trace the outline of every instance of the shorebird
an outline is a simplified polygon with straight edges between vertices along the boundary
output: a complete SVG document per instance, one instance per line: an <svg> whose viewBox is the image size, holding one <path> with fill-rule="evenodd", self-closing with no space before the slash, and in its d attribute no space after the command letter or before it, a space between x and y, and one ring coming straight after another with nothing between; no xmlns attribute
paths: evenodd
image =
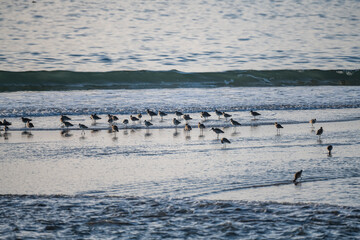
<svg viewBox="0 0 360 240"><path fill-rule="evenodd" d="M184 132L185 131L187 136L189 136L189 134L192 129L192 127L188 124L186 123L184 128Z"/></svg>
<svg viewBox="0 0 360 240"><path fill-rule="evenodd" d="M12 123L5 120L7 119L4 119L1 125L5 126L6 127L10 126L11 124Z"/></svg>
<svg viewBox="0 0 360 240"><path fill-rule="evenodd" d="M144 123L147 128L153 125L150 121L145 120Z"/></svg>
<svg viewBox="0 0 360 240"><path fill-rule="evenodd" d="M114 115L108 114L108 122L111 123L118 120L118 117Z"/></svg>
<svg viewBox="0 0 360 240"><path fill-rule="evenodd" d="M316 123L316 119L312 119L309 121L312 126Z"/></svg>
<svg viewBox="0 0 360 240"><path fill-rule="evenodd" d="M94 121L92 122L96 123L96 120L102 119L96 114L93 114L89 117Z"/></svg>
<svg viewBox="0 0 360 240"><path fill-rule="evenodd" d="M211 128L210 131L212 130L213 131L217 134L217 140L219 138L219 134L221 133L225 133L220 129L218 128Z"/></svg>
<svg viewBox="0 0 360 240"><path fill-rule="evenodd" d="M277 130L277 134L280 134L280 129L284 127L282 125L277 123L276 121L274 124Z"/></svg>
<svg viewBox="0 0 360 240"><path fill-rule="evenodd" d="M177 118L180 118L183 114L183 113L179 111L175 111L175 116L176 114Z"/></svg>
<svg viewBox="0 0 360 240"><path fill-rule="evenodd" d="M127 128L127 123L128 125L129 121L128 119L124 119L122 123L126 126L124 127Z"/></svg>
<svg viewBox="0 0 360 240"><path fill-rule="evenodd" d="M139 121L139 119L137 117L130 115L130 118L133 123L137 121Z"/></svg>
<svg viewBox="0 0 360 240"><path fill-rule="evenodd" d="M71 118L65 115L61 115L60 120L61 122L70 121L71 119Z"/></svg>
<svg viewBox="0 0 360 240"><path fill-rule="evenodd" d="M28 122L32 121L33 120L25 117L21 117L22 121L25 125L26 128L27 121Z"/></svg>
<svg viewBox="0 0 360 240"><path fill-rule="evenodd" d="M228 120L226 119L230 117L233 116L224 112L222 114L225 118L226 122Z"/></svg>
<svg viewBox="0 0 360 240"><path fill-rule="evenodd" d="M115 138L116 136L116 132L119 132L119 130L117 126L116 125L112 125L111 127L111 131L114 132Z"/></svg>
<svg viewBox="0 0 360 240"><path fill-rule="evenodd" d="M137 119L138 117L140 124L141 122L142 114L140 113L137 115Z"/></svg>
<svg viewBox="0 0 360 240"><path fill-rule="evenodd" d="M12 125L12 123L7 121L6 119L3 119L2 125L4 126L8 126Z"/></svg>
<svg viewBox="0 0 360 240"><path fill-rule="evenodd" d="M163 117L168 115L167 114L167 113L160 111L158 111L158 115L161 117L161 121L163 121Z"/></svg>
<svg viewBox="0 0 360 240"><path fill-rule="evenodd" d="M235 127L237 126L241 126L241 124L240 123L236 121L231 118L230 120L231 124Z"/></svg>
<svg viewBox="0 0 360 240"><path fill-rule="evenodd" d="M317 130L316 135L317 135L319 136L319 140L323 132L323 128L321 126L320 129Z"/></svg>
<svg viewBox="0 0 360 240"><path fill-rule="evenodd" d="M219 120L220 118L223 114L222 112L215 109L215 113L218 117Z"/></svg>
<svg viewBox="0 0 360 240"><path fill-rule="evenodd" d="M173 125L174 123L176 130L177 128L177 126L182 122L179 121L175 118L173 118Z"/></svg>
<svg viewBox="0 0 360 240"><path fill-rule="evenodd" d="M255 111L250 110L252 111L250 111L251 115L255 118L253 119L256 119L256 116L262 115L261 114Z"/></svg>
<svg viewBox="0 0 360 240"><path fill-rule="evenodd" d="M184 113L183 118L186 122L187 124L189 120L193 120L192 119L189 114L185 114Z"/></svg>
<svg viewBox="0 0 360 240"><path fill-rule="evenodd" d="M29 120L26 124L26 127L30 129L33 128L34 128L33 122L32 124Z"/></svg>
<svg viewBox="0 0 360 240"><path fill-rule="evenodd" d="M149 121L152 121L152 117L158 115L156 113L148 109L146 111L149 116L150 116L151 120Z"/></svg>
<svg viewBox="0 0 360 240"><path fill-rule="evenodd" d="M327 148L329 157L330 155L331 157L331 152L333 148L333 146L332 145L328 145Z"/></svg>
<svg viewBox="0 0 360 240"><path fill-rule="evenodd" d="M74 125L69 122L65 121L63 123L66 128L73 126Z"/></svg>
<svg viewBox="0 0 360 240"><path fill-rule="evenodd" d="M301 178L302 172L304 170L301 170L297 172L294 174L293 184L294 182L296 185L296 180L300 178Z"/></svg>
<svg viewBox="0 0 360 240"><path fill-rule="evenodd" d="M212 116L207 112L201 112L201 118L204 118L205 120L206 121L208 117Z"/></svg>
<svg viewBox="0 0 360 240"><path fill-rule="evenodd" d="M206 128L205 125L200 122L198 122L198 127L200 130L200 135L203 135L203 130Z"/></svg>
<svg viewBox="0 0 360 240"><path fill-rule="evenodd" d="M220 140L223 145L224 143L224 148L226 148L226 144L228 143L229 145L231 143L228 139L224 137L225 138L221 138L221 140Z"/></svg>
<svg viewBox="0 0 360 240"><path fill-rule="evenodd" d="M89 129L88 128L86 125L82 124L78 124L80 129L82 130L82 134L85 134L85 129Z"/></svg>

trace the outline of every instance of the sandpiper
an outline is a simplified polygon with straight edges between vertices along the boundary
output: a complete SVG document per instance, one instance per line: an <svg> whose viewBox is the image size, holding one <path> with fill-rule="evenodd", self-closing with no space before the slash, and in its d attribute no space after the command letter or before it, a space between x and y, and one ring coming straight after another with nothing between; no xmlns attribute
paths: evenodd
<svg viewBox="0 0 360 240"><path fill-rule="evenodd" d="M280 134L280 129L284 127L282 125L277 123L276 121L274 124L277 130L277 134Z"/></svg>
<svg viewBox="0 0 360 240"><path fill-rule="evenodd" d="M333 146L332 145L328 145L327 148L329 157L330 155L331 157L331 152L333 148Z"/></svg>
<svg viewBox="0 0 360 240"><path fill-rule="evenodd" d="M8 126L12 125L12 123L7 121L6 119L3 119L2 125L4 126Z"/></svg>
<svg viewBox="0 0 360 240"><path fill-rule="evenodd" d="M181 122L175 118L173 118L173 123L175 126L176 129L177 127Z"/></svg>
<svg viewBox="0 0 360 240"><path fill-rule="evenodd" d="M95 124L97 120L101 119L97 114L93 114L89 117L93 120L93 121Z"/></svg>
<svg viewBox="0 0 360 240"><path fill-rule="evenodd" d="M163 121L163 117L168 115L167 114L167 113L160 111L158 111L158 115L161 117L161 121Z"/></svg>
<svg viewBox="0 0 360 240"><path fill-rule="evenodd" d="M128 125L129 121L128 119L124 119L122 123L126 126L124 127L127 128L127 123Z"/></svg>
<svg viewBox="0 0 360 240"><path fill-rule="evenodd" d="M204 118L206 122L207 118L209 118L211 115L207 112L201 112L201 118Z"/></svg>
<svg viewBox="0 0 360 240"><path fill-rule="evenodd" d="M189 120L193 120L192 119L189 114L185 114L184 113L183 118L186 122L187 124Z"/></svg>
<svg viewBox="0 0 360 240"><path fill-rule="evenodd" d="M85 134L85 129L89 129L88 128L86 125L82 124L78 123L80 124L78 124L80 129L82 130L82 134Z"/></svg>
<svg viewBox="0 0 360 240"><path fill-rule="evenodd" d="M133 123L137 121L139 121L139 119L137 117L130 115L130 118Z"/></svg>
<svg viewBox="0 0 360 240"><path fill-rule="evenodd" d="M32 121L32 119L24 117L21 117L22 121L25 125L26 128L27 121L28 122Z"/></svg>
<svg viewBox="0 0 360 240"><path fill-rule="evenodd" d="M215 109L215 113L218 117L219 120L220 118L223 114L222 112Z"/></svg>
<svg viewBox="0 0 360 240"><path fill-rule="evenodd" d="M224 112L222 114L225 118L226 122L228 120L226 119L230 117L233 116Z"/></svg>
<svg viewBox="0 0 360 240"><path fill-rule="evenodd" d="M214 131L217 135L217 138L219 138L219 134L222 133L224 133L221 129L217 128L211 128L210 130Z"/></svg>
<svg viewBox="0 0 360 240"><path fill-rule="evenodd" d="M320 129L317 130L316 135L317 135L319 136L319 140L323 132L323 128L321 126Z"/></svg>
<svg viewBox="0 0 360 240"><path fill-rule="evenodd" d="M140 113L137 115L137 119L138 117L140 124L141 122L142 114Z"/></svg>
<svg viewBox="0 0 360 240"><path fill-rule="evenodd" d="M198 122L198 127L200 130L200 134L203 135L203 130L206 128L205 125L200 122Z"/></svg>
<svg viewBox="0 0 360 240"><path fill-rule="evenodd" d="M241 126L241 124L240 123L236 121L231 118L230 120L231 124L235 127L237 126Z"/></svg>
<svg viewBox="0 0 360 240"><path fill-rule="evenodd" d="M150 121L145 120L144 123L147 128L153 125Z"/></svg>
<svg viewBox="0 0 360 240"><path fill-rule="evenodd" d="M65 115L61 115L60 120L62 122L66 121L70 121L71 119L71 118Z"/></svg>
<svg viewBox="0 0 360 240"><path fill-rule="evenodd" d="M26 124L26 127L30 129L33 128L34 128L33 122L32 124L29 120Z"/></svg>
<svg viewBox="0 0 360 240"><path fill-rule="evenodd" d="M148 109L146 111L149 116L150 116L152 122L152 117L158 115L156 113Z"/></svg>
<svg viewBox="0 0 360 240"><path fill-rule="evenodd" d="M183 113L179 111L175 111L175 116L176 114L177 118L180 118L183 114Z"/></svg>
<svg viewBox="0 0 360 240"><path fill-rule="evenodd" d="M294 182L296 185L296 180L300 178L301 178L302 172L304 170L301 170L297 172L294 174L293 184Z"/></svg>
<svg viewBox="0 0 360 240"><path fill-rule="evenodd" d="M256 116L262 115L261 114L255 111L250 110L252 111L250 111L251 115L255 118L253 119L256 119Z"/></svg>
<svg viewBox="0 0 360 240"><path fill-rule="evenodd" d="M224 148L226 148L226 144L228 143L229 145L231 143L228 139L224 137L225 138L221 138L221 140L220 140L223 145L224 143Z"/></svg>
<svg viewBox="0 0 360 240"><path fill-rule="evenodd" d="M186 123L184 128L184 132L185 131L187 136L189 136L189 134L192 129L192 127L188 124Z"/></svg>
<svg viewBox="0 0 360 240"><path fill-rule="evenodd" d="M316 119L312 119L309 121L312 126L316 123Z"/></svg>
<svg viewBox="0 0 360 240"><path fill-rule="evenodd" d="M69 122L65 121L63 123L66 128L73 126L74 125Z"/></svg>

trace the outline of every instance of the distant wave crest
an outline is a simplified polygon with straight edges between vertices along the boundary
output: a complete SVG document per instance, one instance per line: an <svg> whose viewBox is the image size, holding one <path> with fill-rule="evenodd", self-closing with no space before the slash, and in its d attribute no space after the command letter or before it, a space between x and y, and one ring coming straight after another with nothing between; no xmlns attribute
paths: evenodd
<svg viewBox="0 0 360 240"><path fill-rule="evenodd" d="M124 71L102 72L83 72L61 71L38 71L16 72L0 71L0 92L17 91L56 91L79 90L104 89L134 89L169 88L205 88L228 87L255 87L278 86L307 86L336 85L349 85L360 86L360 74L359 70L266 70L262 71L258 70L243 70L219 72L204 72L186 73L173 70L171 71Z"/></svg>

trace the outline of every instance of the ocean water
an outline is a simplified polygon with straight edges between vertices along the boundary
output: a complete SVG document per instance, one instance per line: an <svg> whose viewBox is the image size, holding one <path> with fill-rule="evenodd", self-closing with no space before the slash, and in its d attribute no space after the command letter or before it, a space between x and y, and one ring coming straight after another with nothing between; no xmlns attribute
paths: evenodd
<svg viewBox="0 0 360 240"><path fill-rule="evenodd" d="M93 71L97 72L127 70L170 70L174 69L185 72L201 72L234 70L315 69L358 69L360 50L359 44L360 32L359 28L360 20L358 12L360 5L359 0L327 0L311 1L273 0L249 1L217 1L213 0L177 1L67 1L38 0L35 4L28 0L5 1L0 4L1 49L0 54L1 71L35 71L48 70Z"/></svg>
<svg viewBox="0 0 360 240"><path fill-rule="evenodd" d="M0 239L360 239L360 140L359 9L359 1L123 1L36 1L0 2L0 121L6 120L12 123L6 132L1 125L0 138ZM175 110L190 114L191 133L184 132L185 120L176 128L172 122ZM150 120L145 109L167 112L168 116L152 118L152 127L146 128L143 120ZM107 114L117 115L119 132L111 132ZM215 109L225 112L242 125L235 128L228 119L215 115ZM59 122L62 114L69 116L74 126L66 128ZM123 120L141 112L143 116L140 121L123 124ZM20 119L24 116L31 118L35 128L28 129ZM303 169L301 183L293 184L294 173ZM96 113L102 118L96 122L91 120L89 115ZM254 120L249 110L257 111L262 114ZM279 122L284 128L278 133L273 122ZM219 137L211 129L217 127L224 131ZM211 114L208 120L200 117L204 110ZM325 130L321 137L315 135L320 126ZM232 142L226 145L220 143L223 136ZM202 133L197 126L200 121L206 126ZM90 128L84 131L78 128L80 122ZM332 154L328 154L327 145L333 145ZM312 126L308 121L315 118L317 122Z"/></svg>

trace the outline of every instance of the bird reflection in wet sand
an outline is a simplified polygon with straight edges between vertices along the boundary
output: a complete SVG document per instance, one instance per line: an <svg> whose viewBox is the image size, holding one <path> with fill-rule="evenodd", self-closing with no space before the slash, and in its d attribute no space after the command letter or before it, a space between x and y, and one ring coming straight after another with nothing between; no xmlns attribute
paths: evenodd
<svg viewBox="0 0 360 240"><path fill-rule="evenodd" d="M70 133L70 130L66 129L65 129L60 132L62 137L70 137L74 135Z"/></svg>

